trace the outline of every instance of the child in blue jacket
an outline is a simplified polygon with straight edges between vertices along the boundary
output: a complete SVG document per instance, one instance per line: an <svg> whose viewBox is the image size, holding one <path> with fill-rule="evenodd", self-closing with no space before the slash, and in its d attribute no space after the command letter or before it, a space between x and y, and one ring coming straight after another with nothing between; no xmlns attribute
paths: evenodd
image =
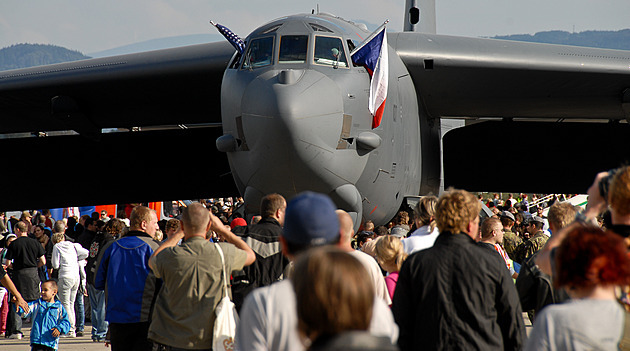
<svg viewBox="0 0 630 351"><path fill-rule="evenodd" d="M22 316L25 318L31 317L32 321L32 325L30 335L31 347L31 351L44 351L57 350L59 337L61 335L69 332L71 325L66 312L61 303L55 299L57 292L57 283L53 280L49 280L41 284L41 298L35 301L28 303L30 309L29 313ZM20 308L19 314L23 314L23 310Z"/></svg>

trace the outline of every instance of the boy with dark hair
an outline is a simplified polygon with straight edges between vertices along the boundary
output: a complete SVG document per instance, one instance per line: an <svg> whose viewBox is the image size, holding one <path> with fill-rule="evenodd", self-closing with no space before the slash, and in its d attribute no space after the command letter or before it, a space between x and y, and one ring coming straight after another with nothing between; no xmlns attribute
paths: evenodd
<svg viewBox="0 0 630 351"><path fill-rule="evenodd" d="M22 317L31 317L33 322L30 335L31 345L31 351L42 351L57 350L58 347L59 335L69 333L71 325L66 312L61 303L55 299L57 292L57 283L53 280L48 280L41 285L41 298L35 301L28 303L30 311ZM24 310L20 308L20 314L24 314Z"/></svg>

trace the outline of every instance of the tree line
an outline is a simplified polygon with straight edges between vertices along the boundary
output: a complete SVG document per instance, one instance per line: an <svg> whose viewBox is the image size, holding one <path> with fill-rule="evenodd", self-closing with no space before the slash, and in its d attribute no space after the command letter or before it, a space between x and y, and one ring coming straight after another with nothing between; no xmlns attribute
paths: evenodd
<svg viewBox="0 0 630 351"><path fill-rule="evenodd" d="M39 44L17 44L1 49L0 50L0 70L7 70L58 63L86 59L91 58L78 51L70 50L59 46Z"/></svg>

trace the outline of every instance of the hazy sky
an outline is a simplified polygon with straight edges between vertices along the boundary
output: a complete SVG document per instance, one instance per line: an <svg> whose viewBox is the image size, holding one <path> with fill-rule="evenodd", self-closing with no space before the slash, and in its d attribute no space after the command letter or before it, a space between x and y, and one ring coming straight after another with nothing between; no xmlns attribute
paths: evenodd
<svg viewBox="0 0 630 351"><path fill-rule="evenodd" d="M402 30L405 0L321 0L317 1L291 0L116 0L100 1L76 0L4 0L0 2L0 48L19 43L33 43L52 44L87 53L99 51L133 43L163 37L204 33L217 34L207 22L211 19L228 27L243 37L262 24L285 15L300 13L308 13L319 4L320 11L332 13L350 20L363 20L377 25L390 18L389 30ZM630 28L630 0L448 0L436 0L438 34L469 36L488 36L512 34L534 33L549 30L581 31L588 30L616 30Z"/></svg>

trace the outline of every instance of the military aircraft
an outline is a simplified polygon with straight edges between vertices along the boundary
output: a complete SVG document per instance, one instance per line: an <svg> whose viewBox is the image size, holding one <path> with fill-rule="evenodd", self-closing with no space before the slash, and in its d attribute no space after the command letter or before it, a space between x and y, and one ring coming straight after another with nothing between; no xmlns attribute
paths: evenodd
<svg viewBox="0 0 630 351"><path fill-rule="evenodd" d="M353 215L356 227L365 218L381 224L393 217L406 197L439 192L443 150L444 184L472 190L559 192L584 192L596 171L612 168L629 159L628 124L630 113L630 52L437 35L413 31L421 16L415 1L408 1L406 32L388 33L389 84L383 122L373 130L368 105L370 78L365 68L353 65L349 53L371 34L365 26L330 14L311 13L282 17L260 26L245 38L247 46L241 56L227 41L214 43L0 72L0 133L15 136L18 132L41 137L0 139L0 149L13 157L5 159L2 194L0 208L61 207L65 205L129 202L242 194L254 213L262 195L276 191L289 198L305 189L329 194L339 207ZM442 118L457 118L475 122L449 132L441 142L440 127ZM67 158L51 160L46 153L51 150L67 150ZM52 136L55 131L74 130L78 135ZM130 132L103 133L109 127ZM335 58L330 56L332 48L338 49ZM51 184L68 184L66 189Z"/></svg>

